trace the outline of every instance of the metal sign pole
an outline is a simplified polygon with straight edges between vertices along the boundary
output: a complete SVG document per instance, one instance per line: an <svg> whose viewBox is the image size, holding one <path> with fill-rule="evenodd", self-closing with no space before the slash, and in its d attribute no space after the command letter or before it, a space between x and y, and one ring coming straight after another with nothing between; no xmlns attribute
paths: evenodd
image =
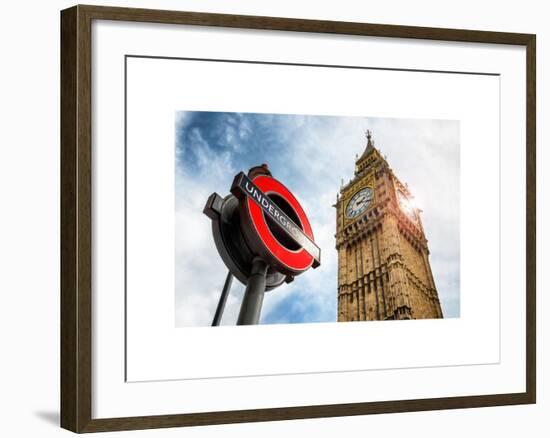
<svg viewBox="0 0 550 438"><path fill-rule="evenodd" d="M253 261L251 272L245 291L240 311L237 322L237 325L249 325L258 324L266 286L266 277L268 266L262 259L256 257Z"/></svg>
<svg viewBox="0 0 550 438"><path fill-rule="evenodd" d="M229 292L232 282L233 276L231 272L232 271L228 271L226 278L216 310L212 324L212 326L219 326L220 324L223 313Z"/></svg>

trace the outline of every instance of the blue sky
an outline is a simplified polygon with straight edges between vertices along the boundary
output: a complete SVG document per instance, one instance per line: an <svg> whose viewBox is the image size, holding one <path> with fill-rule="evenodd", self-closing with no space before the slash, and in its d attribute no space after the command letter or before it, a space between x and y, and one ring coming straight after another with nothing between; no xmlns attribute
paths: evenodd
<svg viewBox="0 0 550 438"><path fill-rule="evenodd" d="M357 117L201 112L182 111L176 113L176 296L176 326L209 325L212 317L227 270L217 255L210 230L210 220L202 214L202 209L209 194L215 191L225 197L235 173L266 162L275 177L281 180L297 197L305 209L312 224L316 242L322 248L322 264L320 268L308 271L293 282L266 293L260 323L332 322L336 320L337 256L334 246L335 220L334 202L342 179L349 180L353 175L355 156L365 150L365 129L370 129L377 146L387 158L398 177L409 184L419 207L424 210L423 220L430 246L432 268L446 317L457 317L459 312L459 124L455 121L388 119ZM244 287L235 279L221 324L233 325L236 320Z"/></svg>

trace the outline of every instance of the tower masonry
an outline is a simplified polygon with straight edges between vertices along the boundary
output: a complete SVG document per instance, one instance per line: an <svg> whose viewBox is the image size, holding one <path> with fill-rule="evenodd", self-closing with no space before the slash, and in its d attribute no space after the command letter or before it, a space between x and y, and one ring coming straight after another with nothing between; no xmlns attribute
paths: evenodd
<svg viewBox="0 0 550 438"><path fill-rule="evenodd" d="M400 181L374 144L371 132L366 132L367 143L364 152L356 159L354 175L348 183L342 186L337 196L336 209L336 249L338 253L338 321L351 321L444 318L441 307L429 260L429 250L420 215L421 211L412 202L412 194L408 186Z"/></svg>

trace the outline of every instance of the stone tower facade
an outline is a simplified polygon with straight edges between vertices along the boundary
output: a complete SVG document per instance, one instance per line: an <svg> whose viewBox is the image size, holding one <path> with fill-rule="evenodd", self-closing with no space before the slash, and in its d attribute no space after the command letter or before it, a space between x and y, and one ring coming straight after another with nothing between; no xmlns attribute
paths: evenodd
<svg viewBox="0 0 550 438"><path fill-rule="evenodd" d="M338 252L338 321L350 321L443 318L440 302L430 266L428 244L420 217L420 210L411 203L411 193L407 185L402 183L394 174L386 160L374 146L370 131L367 131L367 144L364 152L356 161L355 174L349 183L341 187L336 204L336 248Z"/></svg>

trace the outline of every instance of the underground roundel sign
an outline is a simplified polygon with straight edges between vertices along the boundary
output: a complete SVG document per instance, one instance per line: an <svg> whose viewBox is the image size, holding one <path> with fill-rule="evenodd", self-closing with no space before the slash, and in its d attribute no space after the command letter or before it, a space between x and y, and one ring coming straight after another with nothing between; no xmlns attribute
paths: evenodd
<svg viewBox="0 0 550 438"><path fill-rule="evenodd" d="M291 192L280 182L268 173L256 175L250 178L242 172L235 176L232 186L231 191L240 201L241 228L246 241L252 250L267 262L273 268L284 274L292 276L298 275L311 267L315 268L320 265L320 248L315 244L311 225L301 205Z"/></svg>

